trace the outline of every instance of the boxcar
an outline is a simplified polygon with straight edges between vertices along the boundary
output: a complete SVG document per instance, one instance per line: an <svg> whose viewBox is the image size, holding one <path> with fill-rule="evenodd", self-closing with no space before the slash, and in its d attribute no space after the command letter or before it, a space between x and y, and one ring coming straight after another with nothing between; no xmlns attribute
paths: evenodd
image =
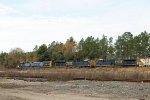
<svg viewBox="0 0 150 100"><path fill-rule="evenodd" d="M139 58L138 61L138 65L141 66L150 66L150 58Z"/></svg>

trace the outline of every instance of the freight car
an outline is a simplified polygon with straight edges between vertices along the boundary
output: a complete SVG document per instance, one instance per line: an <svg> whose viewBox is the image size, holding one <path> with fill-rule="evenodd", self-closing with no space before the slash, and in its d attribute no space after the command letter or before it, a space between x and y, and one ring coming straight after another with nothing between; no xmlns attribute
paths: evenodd
<svg viewBox="0 0 150 100"><path fill-rule="evenodd" d="M150 66L150 58L137 58L137 65L142 67L145 66Z"/></svg>

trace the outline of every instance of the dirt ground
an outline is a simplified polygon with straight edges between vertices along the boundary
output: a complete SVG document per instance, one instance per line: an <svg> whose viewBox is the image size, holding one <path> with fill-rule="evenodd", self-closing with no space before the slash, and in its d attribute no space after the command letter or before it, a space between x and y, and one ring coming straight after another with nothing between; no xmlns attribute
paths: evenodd
<svg viewBox="0 0 150 100"><path fill-rule="evenodd" d="M49 81L41 82L37 81L39 80L31 79L24 79L20 80L16 79L0 78L0 100L150 100L150 83L142 83L128 82L108 81L89 81L85 80L67 81L62 81L48 82ZM32 81L33 80L34 80L34 82Z"/></svg>
<svg viewBox="0 0 150 100"><path fill-rule="evenodd" d="M57 85L57 81L55 85L55 82L30 82L21 80L7 79L1 78L0 81L0 100L108 100L110 99L102 98L103 99L93 97L89 97L82 94L72 93L71 94L69 89L67 93L62 90L59 91L59 88L55 89L53 88L65 86L67 84L63 84Z"/></svg>

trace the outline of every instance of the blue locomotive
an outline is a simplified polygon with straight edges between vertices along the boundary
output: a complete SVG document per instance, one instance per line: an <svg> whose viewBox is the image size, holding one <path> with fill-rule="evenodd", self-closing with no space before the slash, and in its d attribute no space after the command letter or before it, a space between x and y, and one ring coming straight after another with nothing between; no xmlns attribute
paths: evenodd
<svg viewBox="0 0 150 100"><path fill-rule="evenodd" d="M20 67L25 68L31 67L38 68L51 66L51 62L49 61L45 61L41 62L21 62L17 65Z"/></svg>

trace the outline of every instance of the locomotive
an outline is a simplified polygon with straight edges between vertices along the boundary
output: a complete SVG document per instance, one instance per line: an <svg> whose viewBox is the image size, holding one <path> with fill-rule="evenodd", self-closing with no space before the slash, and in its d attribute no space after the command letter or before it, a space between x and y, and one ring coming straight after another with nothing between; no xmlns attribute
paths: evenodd
<svg viewBox="0 0 150 100"><path fill-rule="evenodd" d="M30 67L39 68L43 67L47 67L51 66L51 61L44 61L42 62L20 62L18 65L18 67L26 68Z"/></svg>

